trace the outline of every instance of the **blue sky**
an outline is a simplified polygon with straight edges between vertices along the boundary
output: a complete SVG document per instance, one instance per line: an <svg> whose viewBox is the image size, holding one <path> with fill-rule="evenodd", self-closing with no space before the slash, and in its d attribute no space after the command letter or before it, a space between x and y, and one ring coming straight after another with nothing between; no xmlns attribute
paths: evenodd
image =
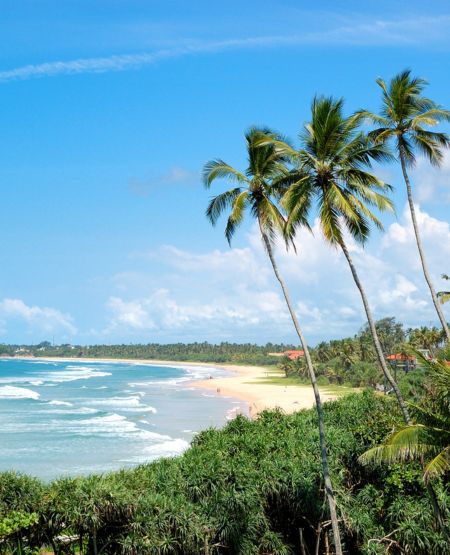
<svg viewBox="0 0 450 555"><path fill-rule="evenodd" d="M210 194L202 189L199 176L203 163L218 156L241 168L245 162L243 132L252 124L266 124L294 138L307 116L311 99L316 92L345 97L348 112L361 107L378 108L377 76L388 78L406 66L430 81L428 94L440 103L450 107L449 53L450 49L450 7L447 2L318 2L88 1L2 1L0 71L2 107L0 176L2 187L0 302L0 341L24 342L55 338L55 342L221 341L294 341L294 336L252 223L244 226L229 250L220 227L211 229L203 214ZM405 206L405 194L397 167L383 167L380 173L396 187L397 216L385 216L386 234L375 234L365 251L353 250L377 316L396 315L408 325L436 323L419 269ZM318 228L315 237L299 236L300 256L278 254L310 342L355 333L365 320L343 261L321 242ZM450 158L448 154L440 173L420 161L413 175L430 264L439 289L441 272L449 273L450 245Z"/></svg>

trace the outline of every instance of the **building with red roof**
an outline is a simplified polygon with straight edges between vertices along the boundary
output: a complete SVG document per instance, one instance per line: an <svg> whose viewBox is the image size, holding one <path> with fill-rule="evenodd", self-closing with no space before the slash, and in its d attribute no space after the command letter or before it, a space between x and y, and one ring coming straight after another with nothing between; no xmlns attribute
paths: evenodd
<svg viewBox="0 0 450 555"><path fill-rule="evenodd" d="M291 360L296 360L299 358L305 357L304 356L304 351L302 350L287 350L289 351L285 351L284 354L286 356Z"/></svg>

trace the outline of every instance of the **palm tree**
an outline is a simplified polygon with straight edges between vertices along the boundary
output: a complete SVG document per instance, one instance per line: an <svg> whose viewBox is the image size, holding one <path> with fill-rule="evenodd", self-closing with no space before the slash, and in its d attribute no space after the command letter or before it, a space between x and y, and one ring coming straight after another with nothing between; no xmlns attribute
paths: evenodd
<svg viewBox="0 0 450 555"><path fill-rule="evenodd" d="M437 295L442 305L450 300L450 291L442 291L437 293ZM446 280L450 280L450 278L448 275L444 274L442 274L442 278Z"/></svg>
<svg viewBox="0 0 450 555"><path fill-rule="evenodd" d="M204 184L208 189L218 177L234 183L235 187L212 198L205 213L213 226L225 209L231 209L225 229L225 235L229 244L236 229L242 222L247 209L256 218L263 243L282 291L293 323L303 349L314 393L319 424L319 440L326 496L331 517L336 554L341 555L342 551L335 499L329 470L322 403L317 383L315 371L307 344L297 318L285 283L276 264L273 249L276 236L284 231L285 219L276 203L285 190L279 179L288 173L285 164L286 158L271 144L259 146L259 141L268 136L276 140L282 140L266 129L251 128L246 134L248 166L244 174L221 160L212 160L204 166ZM298 210L297 225L308 225L306 220Z"/></svg>
<svg viewBox="0 0 450 555"><path fill-rule="evenodd" d="M428 131L427 127L434 126L443 121L450 121L450 112L442 108L430 99L422 96L422 92L427 82L420 78L413 77L408 69L396 75L390 82L388 86L383 79L377 79L377 83L382 90L382 107L380 115L365 110L359 111L358 116L370 120L379 127L371 132L370 136L380 143L385 143L393 140L400 162L407 191L407 195L415 236L423 271L438 316L448 341L450 341L450 330L439 302L429 273L416 216L411 184L408 173L408 167L413 167L416 160L416 151L422 154L435 166L440 166L443 157L441 148L450 147L450 138L444 133Z"/></svg>
<svg viewBox="0 0 450 555"><path fill-rule="evenodd" d="M370 449L358 459L364 464L373 463L386 463L403 462L411 460L425 461L423 478L432 502L437 519L443 533L449 538L449 534L440 510L436 495L430 481L443 476L450 471L450 369L444 362L426 359L420 352L416 351L416 355L427 372L431 382L431 388L426 397L426 402L422 406L414 405L413 410L417 422L408 424L391 434L383 445Z"/></svg>
<svg viewBox="0 0 450 555"><path fill-rule="evenodd" d="M330 97L317 97L313 100L311 122L307 124L300 136L301 149L297 151L282 141L271 142L278 151L296 161L297 167L284 181L291 184L283 199L283 203L289 214L286 229L288 235L292 234L301 222L300 215L304 218L303 206L310 206L316 201L322 230L325 238L331 245L339 247L345 255L363 303L378 360L385 376L396 396L406 423L410 422L409 413L401 393L386 362L368 300L345 240L344 231L348 232L355 241L364 245L369 236L371 223L382 230L382 224L370 209L373 205L380 210L392 210L392 202L383 194L391 188L368 171L372 160L381 161L391 158L383 145L374 144L358 130L358 118L345 118L342 113L343 99L336 100Z"/></svg>
<svg viewBox="0 0 450 555"><path fill-rule="evenodd" d="M403 462L409 460L427 460L423 476L425 482L441 476L450 471L450 368L443 362L426 358L421 353L416 351L416 355L429 375L432 385L431 395L427 395L427 407L415 405L413 409L418 422L403 427L391 434L383 445L371 449L360 457L361 462L366 463L371 462L384 463Z"/></svg>

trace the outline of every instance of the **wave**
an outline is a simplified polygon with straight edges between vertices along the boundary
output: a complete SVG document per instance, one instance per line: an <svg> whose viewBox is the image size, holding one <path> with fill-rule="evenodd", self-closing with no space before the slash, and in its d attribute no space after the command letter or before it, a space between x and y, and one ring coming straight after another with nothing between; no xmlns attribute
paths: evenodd
<svg viewBox="0 0 450 555"><path fill-rule="evenodd" d="M157 409L151 406L148 406L142 405L136 408L127 408L121 409L125 412L148 413L152 413L155 414L157 413Z"/></svg>
<svg viewBox="0 0 450 555"><path fill-rule="evenodd" d="M189 442L179 438L174 439L170 438L166 440L144 448L143 452L139 455L129 458L120 460L120 462L131 463L143 463L163 457L171 457L181 455L189 446Z"/></svg>
<svg viewBox="0 0 450 555"><path fill-rule="evenodd" d="M189 446L188 442L182 439L173 439L149 446L144 449L145 454L151 458L167 457L174 456L178 455L185 451Z"/></svg>
<svg viewBox="0 0 450 555"><path fill-rule="evenodd" d="M56 400L52 400L47 403L48 405L65 406L73 406L73 404L69 402Z"/></svg>
<svg viewBox="0 0 450 555"><path fill-rule="evenodd" d="M156 408L142 403L139 396L129 396L127 397L113 397L101 399L94 399L87 401L87 404L94 406L119 410L127 412L148 412L155 413L157 412Z"/></svg>
<svg viewBox="0 0 450 555"><path fill-rule="evenodd" d="M0 386L0 399L25 399L27 398L37 400L39 399L40 395L39 393L30 389L12 386Z"/></svg>
<svg viewBox="0 0 450 555"><path fill-rule="evenodd" d="M134 408L140 406L141 404L139 397L129 396L131 397L113 397L102 399L94 399L90 400L88 404L93 405L98 405L108 407L112 406L117 407Z"/></svg>
<svg viewBox="0 0 450 555"><path fill-rule="evenodd" d="M100 413L97 409L89 407L81 407L75 408L69 407L67 408L56 408L47 410L43 410L40 412L47 414L51 416L59 414L64 416L73 415L84 415ZM47 405L51 405L48 402Z"/></svg>
<svg viewBox="0 0 450 555"><path fill-rule="evenodd" d="M232 420L238 416L239 414L243 414L241 407L235 407L233 408L228 410L226 416L226 420Z"/></svg>
<svg viewBox="0 0 450 555"><path fill-rule="evenodd" d="M129 382L128 386L133 388L138 387L143 387L155 385L164 387L177 386L184 383L199 380L205 380L209 378L229 376L229 372L220 368L212 367L194 367L178 365L174 366L171 365L170 368L175 368L186 372L183 376L172 378L167 378L163 377L146 381Z"/></svg>
<svg viewBox="0 0 450 555"><path fill-rule="evenodd" d="M97 416L92 418L80 420L76 422L71 422L70 424L64 423L64 430L79 435L92 435L101 436L130 437L130 435L142 439L150 439L154 440L159 434L142 429L137 426L135 422L128 420L125 416L115 413L104 416Z"/></svg>
<svg viewBox="0 0 450 555"><path fill-rule="evenodd" d="M109 372L100 371L85 367L67 366L65 370L60 370L42 373L40 372L35 374L42 380L57 383L61 383L86 379L103 377L113 375Z"/></svg>
<svg viewBox="0 0 450 555"><path fill-rule="evenodd" d="M30 377L22 377L13 376L9 377L4 377L0 378L0 383L5 384L27 384L35 386L39 386L44 384L44 383L41 379L37 379Z"/></svg>

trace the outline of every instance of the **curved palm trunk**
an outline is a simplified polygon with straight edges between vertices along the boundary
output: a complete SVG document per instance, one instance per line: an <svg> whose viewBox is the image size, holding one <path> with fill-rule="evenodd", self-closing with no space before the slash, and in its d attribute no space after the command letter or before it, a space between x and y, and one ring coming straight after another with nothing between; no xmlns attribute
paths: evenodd
<svg viewBox="0 0 450 555"><path fill-rule="evenodd" d="M400 158L403 175L407 190L407 195L415 237L423 271L424 276L430 291L433 302L438 316L445 334L448 342L450 343L450 331L440 303L438 299L429 273L427 264L417 223L411 186L408 174L407 175L406 165L402 151L400 151Z"/></svg>
<svg viewBox="0 0 450 555"><path fill-rule="evenodd" d="M385 376L395 393L406 424L411 424L411 419L409 413L402 395L387 365L375 325L371 311L366 294L358 275L352 259L345 243L342 239L339 244L346 258L352 273L353 278L360 293L366 314L374 345L380 365Z"/></svg>
<svg viewBox="0 0 450 555"><path fill-rule="evenodd" d="M293 308L285 283L278 270L276 262L274 258L271 244L265 233L261 230L262 237L271 263L276 277L281 287L289 312L302 347L304 351L311 382L314 393L319 424L319 429L320 449L326 496L329 508L334 540L336 555L342 555L342 551L339 527L334 494L329 470L325 434L325 428L322 404L316 378L315 372L310 354L296 315Z"/></svg>

